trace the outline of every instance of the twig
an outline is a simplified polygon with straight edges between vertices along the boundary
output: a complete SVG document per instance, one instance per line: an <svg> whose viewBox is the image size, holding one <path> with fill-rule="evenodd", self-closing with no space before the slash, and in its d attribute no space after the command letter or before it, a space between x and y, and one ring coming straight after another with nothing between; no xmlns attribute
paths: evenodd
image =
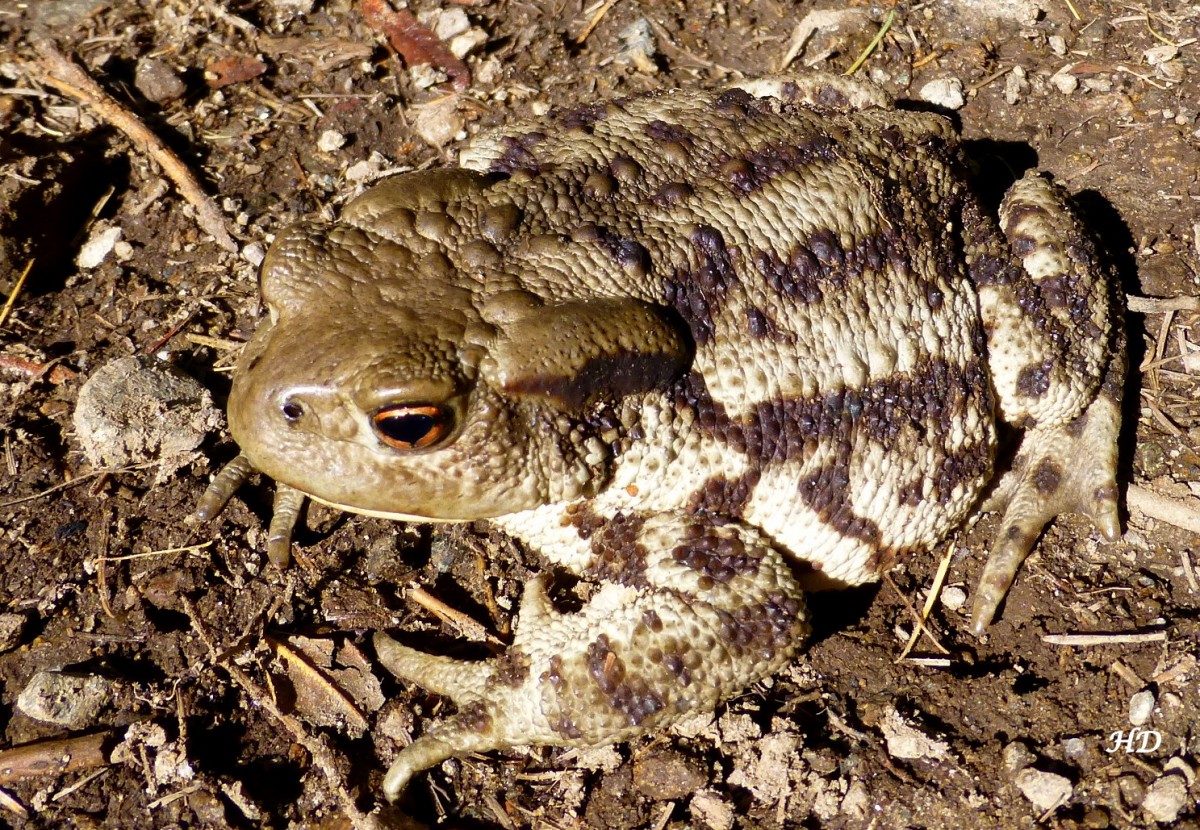
<svg viewBox="0 0 1200 830"><path fill-rule="evenodd" d="M1200 507L1195 499L1178 499L1160 495L1146 488L1136 485L1129 485L1126 494L1127 504L1147 516L1200 535Z"/></svg>
<svg viewBox="0 0 1200 830"><path fill-rule="evenodd" d="M332 750L321 736L313 736L294 718L284 713L269 694L231 659L221 658L191 599L185 595L181 597L183 608L197 634L208 650L213 661L223 669L250 698L252 702L276 719L309 754L330 785L342 811L355 830L382 830L386 827L377 816L362 812L357 806L354 798L348 789L343 772L339 768L339 761L345 760Z"/></svg>
<svg viewBox="0 0 1200 830"><path fill-rule="evenodd" d="M935 648L945 654L950 653L933 636L927 629L926 624L935 602L940 593L953 556L954 549L953 545L947 545L947 550L941 561L933 583L928 593L925 604L917 620L917 624L903 650L895 662L899 662L907 657L923 632L928 636Z"/></svg>
<svg viewBox="0 0 1200 830"><path fill-rule="evenodd" d="M1170 311L1200 311L1200 297L1190 296L1160 298L1156 297L1148 297L1126 296L1126 303L1129 310L1138 313L1162 313Z"/></svg>
<svg viewBox="0 0 1200 830"><path fill-rule="evenodd" d="M239 248L227 230L224 216L216 204L204 191L199 181L168 146L139 119L100 87L88 74L65 55L46 37L34 37L31 42L39 56L43 80L64 94L88 105L105 121L126 135L136 147L150 156L176 185L182 195L195 209L198 224L225 250L235 253Z"/></svg>
<svg viewBox="0 0 1200 830"><path fill-rule="evenodd" d="M31 271L35 261L31 258L15 283L2 309L0 309L0 326L2 326L7 319L23 286L28 275Z"/></svg>
<svg viewBox="0 0 1200 830"><path fill-rule="evenodd" d="M54 739L27 744L0 751L0 785L27 778L61 774L108 765L111 761L104 747L116 737L112 731L104 731L67 739Z"/></svg>
<svg viewBox="0 0 1200 830"><path fill-rule="evenodd" d="M450 79L455 90L462 92L470 86L471 76L468 66L450 51L448 47L427 27L418 21L409 9L392 10L384 0L360 0L359 4L363 17L371 27L385 36L390 44L402 57L407 65L431 64L444 71Z"/></svg>
<svg viewBox="0 0 1200 830"><path fill-rule="evenodd" d="M1164 630L1145 632L1070 634L1054 634L1044 635L1042 639L1048 644L1080 647L1131 644L1140 644L1165 641L1168 637L1168 632Z"/></svg>
<svg viewBox="0 0 1200 830"><path fill-rule="evenodd" d="M43 363L39 363L6 353L0 353L0 369L16 372L24 375L34 381L46 375L50 383L54 385L59 385L78 376L78 373L68 367L59 364L63 358L59 358Z"/></svg>
<svg viewBox="0 0 1200 830"><path fill-rule="evenodd" d="M586 23L581 33L576 37L574 41L577 46L583 44L608 12L615 4L618 0L605 0Z"/></svg>
<svg viewBox="0 0 1200 830"><path fill-rule="evenodd" d="M494 646L503 647L506 645L483 625L466 614L449 606L417 585L410 585L407 590L408 597L446 623L456 628L468 639L474 642L486 642Z"/></svg>
<svg viewBox="0 0 1200 830"><path fill-rule="evenodd" d="M852 64L843 74L849 76L855 73L866 61L879 45L888 31L889 31L896 18L896 11L893 7L889 12L876 34Z"/></svg>
<svg viewBox="0 0 1200 830"><path fill-rule="evenodd" d="M59 491L76 486L89 480L110 475L144 469L158 465L159 461L150 461L118 468L108 468L94 471L75 478L30 495L6 501L0 503L0 508L5 508L40 499Z"/></svg>

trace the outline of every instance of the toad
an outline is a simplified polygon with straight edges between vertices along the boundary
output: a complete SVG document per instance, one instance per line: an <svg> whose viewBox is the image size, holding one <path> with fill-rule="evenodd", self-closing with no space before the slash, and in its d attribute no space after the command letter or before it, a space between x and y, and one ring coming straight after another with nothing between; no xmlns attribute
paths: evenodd
<svg viewBox="0 0 1200 830"><path fill-rule="evenodd" d="M1084 513L1109 540L1117 536L1116 440L1124 356L1115 289L1059 185L1033 171L1012 185L994 217L971 189L955 129L940 115L898 109L876 86L835 76L815 74L749 82L719 91L669 91L558 112L475 139L461 152L460 167L399 174L354 199L336 222L304 221L279 233L262 266L261 291L268 312L239 361L229 401L229 424L243 454L216 478L200 512L213 516L245 476L258 470L278 482L269 554L286 563L292 525L304 497L354 512L409 521L490 521L541 555L547 575L567 571L589 587L581 609L563 613L548 600L546 576L525 585L511 645L501 657L475 662L430 655L377 634L378 657L400 678L452 699L458 710L402 750L383 788L393 799L423 770L451 756L518 745L597 745L637 736L718 704L793 660L809 632L804 592L871 582L900 557L929 550L978 510L1002 510L998 534L975 593L971 627L986 627L1046 522L1062 512ZM1013 460L998 462L1001 423L1020 437Z"/></svg>

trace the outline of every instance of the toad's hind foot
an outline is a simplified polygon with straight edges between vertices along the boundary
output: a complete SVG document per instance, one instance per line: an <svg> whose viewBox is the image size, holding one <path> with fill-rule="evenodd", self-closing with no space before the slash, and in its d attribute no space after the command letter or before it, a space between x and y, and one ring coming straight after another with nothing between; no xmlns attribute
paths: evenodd
<svg viewBox="0 0 1200 830"><path fill-rule="evenodd" d="M710 709L748 685L776 671L793 656L810 631L802 596L787 561L753 528L680 513L613 520L616 530L597 533L599 549L610 558L596 557L589 574L624 563L620 575L628 584L604 581L578 612L564 613L551 606L541 579L526 583L511 647L501 657L472 662L425 654L377 634L374 645L381 662L400 678L451 698L459 710L400 752L385 778L383 790L391 801L399 796L414 775L452 756L523 745L594 746L626 739L670 724L689 713Z"/></svg>
<svg viewBox="0 0 1200 830"><path fill-rule="evenodd" d="M1004 511L1002 522L977 588L971 619L971 630L979 636L991 621L1013 581L1017 570L1046 524L1061 513L1073 512L1087 515L1106 539L1113 542L1120 536L1116 486L1117 436L1120 426L1120 389L1124 374L1123 343L1119 343L1098 394L1085 411L1067 424L1033 427L1025 435L1011 470L1003 476L983 509Z"/></svg>

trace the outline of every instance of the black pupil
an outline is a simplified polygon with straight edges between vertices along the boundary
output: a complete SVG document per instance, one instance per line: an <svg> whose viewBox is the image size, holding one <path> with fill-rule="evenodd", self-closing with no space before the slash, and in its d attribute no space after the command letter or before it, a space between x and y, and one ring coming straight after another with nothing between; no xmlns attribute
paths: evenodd
<svg viewBox="0 0 1200 830"><path fill-rule="evenodd" d="M378 427L384 435L396 442L415 445L435 427L436 421L434 417L427 414L409 413L401 415L394 415L379 419Z"/></svg>
<svg viewBox="0 0 1200 830"><path fill-rule="evenodd" d="M300 404L293 402L287 402L282 407L282 411L285 418L291 421L299 419L303 414L303 408Z"/></svg>

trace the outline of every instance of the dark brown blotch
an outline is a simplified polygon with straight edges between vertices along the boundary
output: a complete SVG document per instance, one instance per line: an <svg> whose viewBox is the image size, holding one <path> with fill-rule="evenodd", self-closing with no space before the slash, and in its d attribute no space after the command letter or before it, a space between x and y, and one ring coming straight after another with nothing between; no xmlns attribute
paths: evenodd
<svg viewBox="0 0 1200 830"><path fill-rule="evenodd" d="M1054 364L1049 359L1040 363L1029 364L1022 368L1018 373L1015 385L1017 393L1026 397L1036 398L1044 395L1049 391Z"/></svg>
<svg viewBox="0 0 1200 830"><path fill-rule="evenodd" d="M1064 477L1064 473L1058 463L1045 457L1038 464L1034 470L1032 476L1033 483L1038 492L1044 496L1053 495L1061 487Z"/></svg>

